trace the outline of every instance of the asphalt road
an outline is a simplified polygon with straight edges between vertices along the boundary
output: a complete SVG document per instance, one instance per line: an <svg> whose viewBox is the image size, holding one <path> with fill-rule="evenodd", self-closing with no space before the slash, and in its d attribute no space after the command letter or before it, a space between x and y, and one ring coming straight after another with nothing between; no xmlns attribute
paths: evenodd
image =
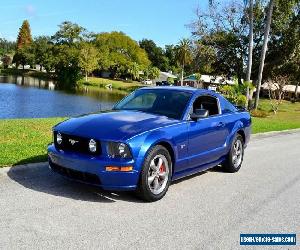
<svg viewBox="0 0 300 250"><path fill-rule="evenodd" d="M300 235L300 132L255 137L247 148L243 166L237 174L225 173L216 169L173 183L165 197L160 201L153 203L143 203L128 193L111 193L66 180L50 172L46 163L0 170L0 249L139 249L250 249L254 247L239 247L239 233L297 233L297 245L288 249L299 249ZM266 249L282 249L274 246Z"/></svg>

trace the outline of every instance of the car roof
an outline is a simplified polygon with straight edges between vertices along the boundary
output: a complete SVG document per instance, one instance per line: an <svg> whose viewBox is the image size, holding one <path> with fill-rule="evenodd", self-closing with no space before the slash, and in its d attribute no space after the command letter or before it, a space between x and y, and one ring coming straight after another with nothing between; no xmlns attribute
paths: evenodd
<svg viewBox="0 0 300 250"><path fill-rule="evenodd" d="M217 93L211 90L204 89L200 89L192 87L180 86L156 86L152 87L144 87L140 89L154 89L152 90L158 89L173 90L178 91L182 91L189 92L194 94L197 93L202 94L200 93L207 94L217 95Z"/></svg>

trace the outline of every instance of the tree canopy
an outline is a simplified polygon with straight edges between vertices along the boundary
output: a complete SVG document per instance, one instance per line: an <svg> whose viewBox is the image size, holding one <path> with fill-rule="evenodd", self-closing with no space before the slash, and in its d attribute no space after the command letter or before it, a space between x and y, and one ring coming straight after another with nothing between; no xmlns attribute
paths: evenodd
<svg viewBox="0 0 300 250"><path fill-rule="evenodd" d="M111 72L113 77L116 77L127 73L129 69L132 65L134 63L138 64L141 70L146 69L150 64L148 57L145 50L139 47L138 43L130 38L130 37L121 32L112 32L108 33L101 33L96 35L95 44L99 51L100 57L100 65L99 65L102 70L107 70Z"/></svg>
<svg viewBox="0 0 300 250"><path fill-rule="evenodd" d="M19 33L17 39L17 49L20 49L30 45L32 43L32 39L30 26L28 21L26 20L24 20L20 29L19 28Z"/></svg>

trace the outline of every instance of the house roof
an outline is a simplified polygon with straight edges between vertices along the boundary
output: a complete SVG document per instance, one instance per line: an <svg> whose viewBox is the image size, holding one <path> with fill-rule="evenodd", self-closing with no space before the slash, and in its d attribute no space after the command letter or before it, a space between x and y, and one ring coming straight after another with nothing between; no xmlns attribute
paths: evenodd
<svg viewBox="0 0 300 250"><path fill-rule="evenodd" d="M278 88L279 90L279 87L277 83L270 83L266 82L262 84L261 88L267 90L271 89L273 91L277 90ZM283 91L285 92L294 93L296 89L296 86L294 85L286 85L283 87ZM300 87L298 87L297 93L300 93Z"/></svg>
<svg viewBox="0 0 300 250"><path fill-rule="evenodd" d="M174 78L174 79L178 77L176 76L171 73L167 72L162 72L161 70L160 74L165 76L166 77Z"/></svg>
<svg viewBox="0 0 300 250"><path fill-rule="evenodd" d="M227 79L221 76L215 76L205 75L201 75L200 81L207 82L205 83L222 84L234 84L234 81L229 79ZM196 74L192 74L184 78L184 81L197 81L196 76Z"/></svg>

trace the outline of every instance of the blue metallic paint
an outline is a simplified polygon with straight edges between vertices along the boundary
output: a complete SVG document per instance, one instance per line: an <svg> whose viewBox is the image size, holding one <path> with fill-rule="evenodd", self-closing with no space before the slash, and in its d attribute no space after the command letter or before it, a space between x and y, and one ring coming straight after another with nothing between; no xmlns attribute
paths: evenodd
<svg viewBox="0 0 300 250"><path fill-rule="evenodd" d="M167 144L172 151L173 159L173 180L210 168L221 163L229 152L231 143L236 133L241 133L245 138L245 145L249 142L250 135L251 119L249 113L245 111L237 111L230 113L226 113L224 108L228 101L220 95L211 91L194 89L195 88L171 87L174 90L191 92L192 96L181 120L172 119L162 116L135 111L114 111L106 113L93 114L70 119L55 126L53 131L58 131L64 133L84 137L97 139L101 141L102 153L100 156L92 156L58 150L52 144L48 148L49 161L64 167L84 172L92 173L97 175L101 181L101 187L108 190L132 190L137 187L139 176L145 157L152 146L159 144ZM216 97L219 101L221 114L202 119L198 122L189 120L189 113L195 99L201 95L208 95ZM130 146L133 158L130 160L114 159L109 156L107 150L109 141L123 142ZM124 166L132 165L134 170L129 172L108 172L104 170L107 165Z"/></svg>

